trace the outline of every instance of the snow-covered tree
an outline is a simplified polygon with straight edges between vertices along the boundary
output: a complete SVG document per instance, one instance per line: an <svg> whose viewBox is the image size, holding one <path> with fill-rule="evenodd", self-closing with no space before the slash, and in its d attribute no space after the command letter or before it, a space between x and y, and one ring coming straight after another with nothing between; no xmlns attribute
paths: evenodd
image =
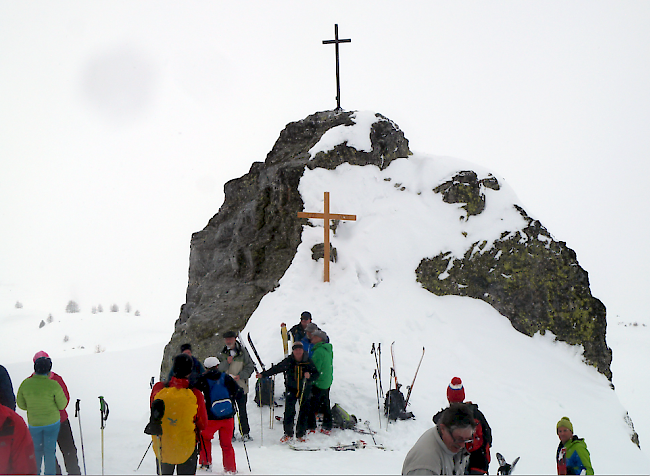
<svg viewBox="0 0 650 476"><path fill-rule="evenodd" d="M73 301L69 301L67 306L65 308L65 312L79 312L79 304Z"/></svg>
<svg viewBox="0 0 650 476"><path fill-rule="evenodd" d="M118 312L119 310L119 306L118 308L117 304L112 304L110 308L110 312Z"/></svg>

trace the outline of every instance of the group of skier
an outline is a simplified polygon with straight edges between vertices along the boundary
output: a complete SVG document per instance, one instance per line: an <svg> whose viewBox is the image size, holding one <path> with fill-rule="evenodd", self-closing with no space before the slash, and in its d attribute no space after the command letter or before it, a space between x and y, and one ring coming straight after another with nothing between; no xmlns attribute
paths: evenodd
<svg viewBox="0 0 650 476"><path fill-rule="evenodd" d="M257 378L266 378L283 372L285 376L285 410L283 422L284 434L280 441L285 444L294 438L294 422L297 404L299 408L295 436L298 441L304 442L307 433L315 433L317 428L316 415L321 413L323 417L320 432L329 436L332 429L332 414L330 402L330 390L333 380L333 348L326 333L313 323L311 315L307 310L301 314L301 321L289 330L292 342L291 353L283 360L269 369L257 374Z"/></svg>
<svg viewBox="0 0 650 476"><path fill-rule="evenodd" d="M229 331L223 334L225 345L217 355L206 358L202 363L192 355L191 344L182 344L180 353L174 357L173 364L167 379L154 385L150 396L151 418L144 432L151 435L159 474L192 474L196 474L197 462L203 470L212 471L212 439L217 433L222 451L223 468L226 473L236 473L235 451L232 443L235 439L235 416L243 442L252 440L246 410L249 379L254 370L254 364L246 348L237 341L235 332Z"/></svg>
<svg viewBox="0 0 650 476"><path fill-rule="evenodd" d="M236 473L235 453L233 446L236 416L243 443L252 440L246 409L249 379L255 368L249 352L238 340L234 330L223 333L225 345L217 355L206 358L202 363L192 355L191 344L182 344L181 353L175 356L167 380L154 384L150 397L151 419L144 432L151 435L159 474L195 474L198 463L202 469L212 470L211 442L217 432L222 452L224 472ZM257 379L266 379L278 373L284 372L286 388L283 443L293 438L296 403L299 407L296 437L304 441L306 432L316 432L316 413L323 413L322 433L329 434L332 424L329 391L333 378L333 352L327 334L312 323L310 312L304 311L300 323L291 329L292 351L284 360L268 369L256 373ZM274 405L272 395L270 404Z"/></svg>
<svg viewBox="0 0 650 476"><path fill-rule="evenodd" d="M249 379L255 370L253 359L232 330L223 334L225 345L217 355L206 358L202 363L192 355L191 344L183 344L175 357L167 379L153 385L150 397L151 418L144 432L151 435L158 474L195 474L198 465L205 470L212 471L212 438L218 433L224 471L228 474L237 472L234 446L236 421L243 442L252 440L246 409ZM34 355L34 373L22 382L15 397L9 375L4 367L0 366L0 474L38 474L44 462L45 474L62 474L54 453L58 440L68 474L80 474L76 448L66 410L70 396L63 379L51 370L52 362L47 353L40 351ZM333 426L329 391L333 381L333 350L327 334L312 322L311 314L305 310L297 324L286 333L291 339L291 349L282 361L256 374L259 383L279 373L285 376L285 407L281 443L306 440L307 435L318 431L329 436ZM487 474L491 459L492 431L485 417L476 404L465 400L465 389L460 378L454 376L447 388L448 407L433 416L434 427L424 433L408 453L403 463L402 474ZM589 452L584 441L573 434L573 425L567 416L555 425L560 442L556 454L557 474L593 474ZM497 452L500 462L499 474L509 474L513 466L506 464ZM29 427L15 411L16 404L27 413ZM317 430L316 414L322 414L322 426ZM409 415L403 402L404 407L396 415ZM276 405L271 394L270 405Z"/></svg>

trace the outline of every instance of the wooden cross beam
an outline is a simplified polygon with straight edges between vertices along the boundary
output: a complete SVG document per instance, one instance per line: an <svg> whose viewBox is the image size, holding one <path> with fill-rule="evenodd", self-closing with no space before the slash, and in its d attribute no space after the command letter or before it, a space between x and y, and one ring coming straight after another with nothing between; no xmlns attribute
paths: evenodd
<svg viewBox="0 0 650 476"><path fill-rule="evenodd" d="M335 24L335 40L323 40L322 43L325 44L335 44L336 69L336 73L337 93L336 97L337 103L337 111L341 111L340 100L340 86L339 63L339 43L347 43L351 42L351 39L338 39L338 24Z"/></svg>
<svg viewBox="0 0 650 476"><path fill-rule="evenodd" d="M329 282L330 246L329 234L330 230L330 220L345 220L356 221L356 215L340 214L334 214L330 213L329 202L329 192L324 192L324 213L300 212L297 213L298 218L309 218L324 219L324 282Z"/></svg>

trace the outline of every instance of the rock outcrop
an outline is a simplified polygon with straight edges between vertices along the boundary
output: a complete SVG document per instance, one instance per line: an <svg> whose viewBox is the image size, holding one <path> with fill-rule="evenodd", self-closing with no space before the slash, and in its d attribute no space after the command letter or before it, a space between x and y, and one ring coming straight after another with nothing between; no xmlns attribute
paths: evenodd
<svg viewBox="0 0 650 476"><path fill-rule="evenodd" d="M310 150L327 131L337 126L351 126L355 125L353 112L328 111L314 114L300 121L288 124L281 134L264 162L254 162L247 175L224 184L225 200L218 213L210 220L205 228L192 236L190 251L189 278L185 304L181 308L172 338L166 347L161 367L161 375L166 377L174 355L179 352L180 345L186 342L192 343L193 353L201 359L211 355L223 345L222 333L230 329L239 330L243 328L264 295L273 290L291 263L301 239L302 226L307 223L307 219L298 219L296 213L303 210L303 202L298 191L298 184L306 167L332 169L345 162L356 165L375 165L383 169L393 160L410 154L408 143L401 130L391 121L379 114L370 131L371 152L360 151L343 143L326 152L320 152L311 157Z"/></svg>
<svg viewBox="0 0 650 476"><path fill-rule="evenodd" d="M201 359L214 354L223 344L222 333L227 330L242 330L266 293L275 289L294 258L301 239L302 227L309 221L297 218L304 205L297 187L305 169L323 168L332 169L345 162L355 165L372 165L384 169L395 159L410 156L408 141L393 122L380 115L370 127L371 149L359 150L343 142L312 157L310 151L328 131L337 126L354 126L355 113L330 111L315 114L286 126L264 162L255 162L245 176L226 183L224 203L205 228L192 236L187 296L161 364L161 375L166 376L173 356L184 342L191 342L194 354ZM529 217L523 209L516 207L528 224L523 230L507 231L494 243L476 242L461 259L446 252L423 258L414 275L426 290L439 295L455 294L484 300L509 319L517 330L527 335L550 330L559 340L584 346L584 358L611 380L611 352L605 341L605 306L591 295L587 272L578 265L575 253L562 242L555 241L541 223ZM485 211L485 189L499 190L501 184L491 175L481 179L473 171L460 171L452 179L437 186L433 191L440 194L444 202L462 205L466 212L465 220L471 220ZM313 259L323 258L323 244L312 247ZM331 249L331 259L336 260L336 249Z"/></svg>
<svg viewBox="0 0 650 476"><path fill-rule="evenodd" d="M444 252L434 257L423 259L416 271L418 281L428 290L435 294L468 296L485 301L509 319L517 330L530 336L538 332L551 331L560 341L583 346L585 359L611 380L612 376L610 368L612 354L605 341L606 323L606 310L602 302L592 296L589 285L588 273L580 267L574 251L568 248L564 242L554 240L540 222L529 217L523 209L514 205L528 224L523 230L512 233L506 232L488 248L486 242L476 242L467 251L462 259L457 259ZM498 190L498 182L493 176L479 181L474 171L462 171L452 179L433 190L443 194L443 200L448 203L463 203L469 220L483 211L485 203L482 187Z"/></svg>

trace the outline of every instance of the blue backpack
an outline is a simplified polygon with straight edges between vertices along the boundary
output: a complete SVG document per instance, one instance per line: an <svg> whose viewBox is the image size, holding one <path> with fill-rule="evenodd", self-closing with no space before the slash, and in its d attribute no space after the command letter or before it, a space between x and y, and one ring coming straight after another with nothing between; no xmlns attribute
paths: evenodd
<svg viewBox="0 0 650 476"><path fill-rule="evenodd" d="M228 390L225 386L225 372L222 372L219 380L214 380L208 379L210 400L211 404L209 410L216 419L224 419L232 417L235 413L231 399Z"/></svg>

